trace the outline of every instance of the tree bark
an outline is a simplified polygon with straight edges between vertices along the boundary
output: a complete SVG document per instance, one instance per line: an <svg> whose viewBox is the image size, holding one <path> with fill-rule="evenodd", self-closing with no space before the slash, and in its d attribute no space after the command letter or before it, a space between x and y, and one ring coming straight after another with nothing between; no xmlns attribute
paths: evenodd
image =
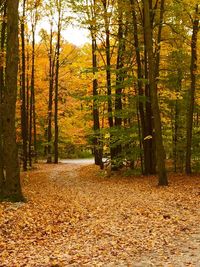
<svg viewBox="0 0 200 267"><path fill-rule="evenodd" d="M57 43L56 56L56 60L55 79L55 104L54 123L55 130L54 149L54 163L58 163L58 145L59 137L58 118L58 102L59 80L59 76L60 58L60 50L61 32L61 0L59 0L58 5L58 18L57 37Z"/></svg>
<svg viewBox="0 0 200 267"><path fill-rule="evenodd" d="M100 138L100 125L99 118L98 99L98 81L96 76L97 68L98 68L97 63L97 57L96 55L97 51L97 47L95 35L94 31L91 27L92 45L92 54L93 74L94 75L93 82L93 98L94 96L93 103L93 121L94 137L93 142L94 146L94 150L95 164L101 166L102 169L103 167L102 158L103 154L101 141Z"/></svg>
<svg viewBox="0 0 200 267"><path fill-rule="evenodd" d="M135 0L130 0L132 17L133 25L134 33L133 31L134 41L134 46L136 55L137 71L137 83L139 99L138 100L138 108L140 120L137 120L141 122L141 142L143 147L144 155L144 174L147 175L151 174L151 164L150 155L148 152L149 143L153 141L149 139L144 140L146 136L148 136L147 130L146 119L144 108L144 105L140 98L144 97L144 90L142 80L144 77L142 69L141 57L139 45L138 30L137 20L135 8Z"/></svg>
<svg viewBox="0 0 200 267"><path fill-rule="evenodd" d="M190 69L191 83L191 87L189 91L188 92L188 97L187 118L187 124L186 149L186 155L185 170L186 174L190 174L192 173L191 160L192 152L191 154L192 142L192 131L193 123L194 105L195 99L194 101L195 96L196 82L197 62L197 39L199 28L199 19L198 17L199 7L197 3L195 10L195 14L196 16L193 22L193 29L191 43L191 62Z"/></svg>
<svg viewBox="0 0 200 267"><path fill-rule="evenodd" d="M17 90L17 84L18 62L18 0L7 0L7 38L6 61L5 83L4 106L3 129L4 143L3 158L4 156L5 171L6 175L5 177L5 181L3 185L3 197L7 199L15 201L19 201L23 200L20 182L20 172L18 158L18 154L16 140L15 117L16 102Z"/></svg>
<svg viewBox="0 0 200 267"><path fill-rule="evenodd" d="M31 79L30 98L30 102L29 109L30 107L29 116L30 116L29 121L29 162L30 168L32 165L32 158L36 148L35 146L36 140L36 136L35 117L35 26L36 25L32 24L32 48L31 67Z"/></svg>
<svg viewBox="0 0 200 267"><path fill-rule="evenodd" d="M113 138L112 129L114 125L113 117L112 96L111 76L111 52L110 37L109 16L108 12L107 7L109 1L105 0L102 0L103 7L104 13L103 17L104 15L105 33L105 38L106 66L106 80L107 94L107 98L108 122L110 130L110 150L111 166L112 170L115 170L116 169L115 158L114 160L115 154L115 150L113 142Z"/></svg>
<svg viewBox="0 0 200 267"><path fill-rule="evenodd" d="M7 7L6 2L4 5L3 20L1 24L1 52L0 50L1 56L0 75L0 193L1 195L1 190L3 186L4 178L4 173L3 154L3 128L2 130L3 124L2 118L3 116L3 94L5 83L5 74L4 61L5 43L6 25L6 19Z"/></svg>
<svg viewBox="0 0 200 267"><path fill-rule="evenodd" d="M164 185L162 186L168 185L168 183L165 165L165 152L163 144L162 134L161 123L160 111L158 101L157 90L156 81L156 77L155 60L153 52L153 46L152 29L150 17L150 13L149 0L148 1L144 0L143 2L144 8L144 25L145 29L146 45L147 54L148 58L149 76L149 83L151 99L153 116L154 120L155 133L156 151L156 158L157 168L159 180L159 185Z"/></svg>
<svg viewBox="0 0 200 267"><path fill-rule="evenodd" d="M145 86L145 98L146 96L145 109L146 114L145 119L145 127L146 125L145 137L148 137L144 140L145 144L145 151L144 149L145 157L145 164L146 174L150 175L156 173L156 162L155 143L155 135L153 131L153 120L152 109L151 98L150 87L148 83L146 83ZM145 49L144 54L144 61L145 67L144 65L145 71L145 79L148 80L149 78L149 73L148 60L146 46L146 37L144 36Z"/></svg>
<svg viewBox="0 0 200 267"><path fill-rule="evenodd" d="M26 0L23 0L23 14L21 24L21 36L22 62L21 84L21 131L23 146L23 170L26 171L27 169L27 142L28 134L27 129L28 129L27 125L27 121L26 114L27 116L26 105L26 67L25 48L25 29L24 25L25 13L25 6Z"/></svg>
<svg viewBox="0 0 200 267"><path fill-rule="evenodd" d="M122 125L122 110L123 106L122 99L122 94L124 87L124 82L125 72L123 68L124 68L124 55L126 47L125 46L125 38L127 30L125 26L123 24L123 12L121 4L120 6L120 1L118 1L118 33L117 37L118 43L117 55L116 70L116 75L115 96L115 110L114 121L114 125L118 132L120 132ZM115 169L120 169L123 165L123 161L121 153L122 153L122 144L115 144L114 142L113 147L113 164L115 164ZM117 139L119 138L114 138Z"/></svg>
<svg viewBox="0 0 200 267"><path fill-rule="evenodd" d="M50 39L49 60L49 92L48 111L48 120L47 139L48 143L47 148L47 163L51 163L52 161L52 122L53 104L53 94L54 76L54 66L53 47L53 26L51 23L50 35Z"/></svg>
<svg viewBox="0 0 200 267"><path fill-rule="evenodd" d="M110 34L108 17L107 6L107 0L103 1L104 15L105 28L106 40L106 77L107 87L108 105L108 117L109 127L111 128L113 127L113 123L112 106L112 99L111 80L111 62L110 43Z"/></svg>

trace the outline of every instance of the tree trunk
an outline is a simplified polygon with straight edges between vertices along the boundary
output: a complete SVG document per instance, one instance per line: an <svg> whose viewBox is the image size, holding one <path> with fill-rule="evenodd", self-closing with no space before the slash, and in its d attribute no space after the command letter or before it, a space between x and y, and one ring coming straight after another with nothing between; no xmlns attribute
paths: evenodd
<svg viewBox="0 0 200 267"><path fill-rule="evenodd" d="M124 68L124 61L125 43L126 27L124 30L123 21L123 15L122 8L120 4L120 1L118 1L118 48L117 52L116 73L116 77L115 98L115 109L114 124L118 132L119 131L120 132L122 124L122 106L123 108L122 99L122 92L124 88L124 80L125 72L123 68ZM122 144L112 144L114 145L113 150L113 162L115 165L114 167L117 169L123 166L123 160L121 155L122 151Z"/></svg>
<svg viewBox="0 0 200 267"><path fill-rule="evenodd" d="M23 15L21 23L21 36L22 62L21 82L21 131L23 146L23 170L26 171L27 169L27 140L28 136L27 129L27 121L26 114L27 116L26 105L26 72L25 53L25 30L24 26L25 12L25 3L26 1L24 0L23 3Z"/></svg>
<svg viewBox="0 0 200 267"><path fill-rule="evenodd" d="M30 60L29 49L27 49L26 66L26 116L27 122L26 120L27 130L27 164L29 160L29 138L30 134L29 129L30 131L30 124L29 126L30 120L29 122L30 116L29 117L30 111L30 91L29 76L30 66L29 68ZM27 38L27 47L29 47L29 41Z"/></svg>
<svg viewBox="0 0 200 267"><path fill-rule="evenodd" d="M30 94L29 117L30 115L29 122L29 164L31 168L32 166L32 158L34 150L33 142L34 138L33 139L34 129L33 131L34 125L33 119L34 115L33 113L34 107L33 109L34 104L34 100L35 80L35 34L34 25L32 25L32 49L31 66L31 83Z"/></svg>
<svg viewBox="0 0 200 267"><path fill-rule="evenodd" d="M144 143L145 147L144 151L145 155L145 174L151 175L156 173L156 162L155 143L155 136L153 132L153 119L152 110L151 97L150 88L149 84L145 84L145 95L146 99L145 106L146 111L145 122L146 129L145 134L146 139L145 137ZM145 79L148 80L149 75L148 60L146 48L146 37L144 37L145 41L145 49L144 53L145 65Z"/></svg>
<svg viewBox="0 0 200 267"><path fill-rule="evenodd" d="M58 19L57 38L57 43L56 56L56 60L55 79L55 105L54 124L55 130L54 149L54 163L58 163L58 142L59 138L58 119L58 97L59 83L58 85L59 80L59 76L60 58L60 48L61 30L61 1L59 1L58 4Z"/></svg>
<svg viewBox="0 0 200 267"><path fill-rule="evenodd" d="M138 102L139 120L141 124L141 142L143 147L144 153L144 174L149 176L150 172L150 160L148 150L148 143L152 141L149 139L145 139L146 136L148 136L146 127L147 127L145 122L146 120L144 109L144 105L140 98L144 97L144 92L142 80L144 77L142 70L141 56L140 53L139 45L138 30L136 13L135 8L135 0L130 0L132 15L133 25L134 31L133 36L134 34L134 46L136 55L137 69L137 79L138 93L139 97Z"/></svg>
<svg viewBox="0 0 200 267"><path fill-rule="evenodd" d="M98 101L97 96L98 98L98 81L96 76L97 68L98 68L97 63L97 55L96 57L97 47L95 35L93 32L93 30L91 27L92 46L92 55L93 73L93 77L94 75L93 82L93 98L94 96L93 103L93 121L94 137L93 142L94 146L94 150L95 164L101 166L102 169L103 167L102 158L103 154L102 147L102 143L100 139L100 127L99 116Z"/></svg>
<svg viewBox="0 0 200 267"><path fill-rule="evenodd" d="M3 186L4 179L4 175L3 152L3 133L2 129L3 125L2 121L3 113L3 93L5 85L5 69L2 63L0 66L0 193L1 195L1 190ZM4 6L3 20L1 24L1 52L0 50L1 55L1 59L0 61L3 62L5 61L4 56L5 46L5 42L6 24L6 19L7 7L5 3Z"/></svg>
<svg viewBox="0 0 200 267"><path fill-rule="evenodd" d="M165 165L165 152L163 144L162 135L161 122L160 111L158 101L157 90L156 81L156 77L155 60L153 50L153 45L152 30L150 18L150 12L149 1L144 0L143 2L144 6L144 25L145 29L146 45L148 59L149 75L149 83L151 99L153 116L154 120L155 133L156 151L156 156L157 168L159 179L159 185L168 185L168 183Z"/></svg>
<svg viewBox="0 0 200 267"><path fill-rule="evenodd" d="M195 11L196 17L193 21L193 29L191 43L191 63L190 67L191 83L191 87L189 91L188 92L188 98L187 119L187 123L186 150L186 157L185 168L186 174L191 174L192 172L191 161L191 157L192 137L193 117L194 109L194 102L196 85L196 81L197 63L197 39L199 28L199 20L198 16L199 8L197 3Z"/></svg>
<svg viewBox="0 0 200 267"><path fill-rule="evenodd" d="M48 120L47 139L48 143L47 148L47 163L51 163L52 161L52 121L53 103L53 93L54 75L54 67L53 48L53 26L51 23L50 36L50 41L49 60L49 93L48 112Z"/></svg>
<svg viewBox="0 0 200 267"><path fill-rule="evenodd" d="M32 31L32 78L31 76L32 84L31 88L32 98L32 103L33 121L33 147L34 149L33 154L35 158L35 163L37 160L37 140L36 123L36 117L35 100L35 25L34 28Z"/></svg>
<svg viewBox="0 0 200 267"><path fill-rule="evenodd" d="M7 0L7 38L6 61L5 83L4 106L3 128L4 142L4 148L3 153L5 168L5 181L3 185L3 198L5 198L14 201L19 201L23 200L21 189L20 180L20 172L18 158L18 154L16 140L15 117L16 102L17 90L17 84L18 62L18 0Z"/></svg>
<svg viewBox="0 0 200 267"><path fill-rule="evenodd" d="M31 80L30 93L29 110L29 147L28 152L29 162L29 166L32 167L32 136L33 120L33 95L32 90L33 92L33 87L32 74L31 76Z"/></svg>
<svg viewBox="0 0 200 267"><path fill-rule="evenodd" d="M113 144L113 138L112 129L114 125L113 118L112 98L111 76L111 53L110 38L109 17L107 9L107 0L103 0L105 1L102 1L104 12L105 33L105 38L106 66L106 77L107 97L107 103L108 109L107 107L108 113L108 122L110 130L110 150L111 166L112 170L115 170L116 169L115 165L115 158L114 160L115 150Z"/></svg>
<svg viewBox="0 0 200 267"><path fill-rule="evenodd" d="M104 9L104 13L105 13L104 17L105 23L106 44L106 77L107 87L108 105L108 117L109 127L112 128L113 126L112 106L112 98L111 81L111 61L110 44L110 34L108 17L107 10L107 1L104 1L103 3Z"/></svg>

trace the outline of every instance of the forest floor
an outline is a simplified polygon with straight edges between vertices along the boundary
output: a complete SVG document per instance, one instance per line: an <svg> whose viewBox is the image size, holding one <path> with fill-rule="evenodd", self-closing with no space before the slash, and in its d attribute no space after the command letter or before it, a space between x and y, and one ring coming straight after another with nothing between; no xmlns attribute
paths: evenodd
<svg viewBox="0 0 200 267"><path fill-rule="evenodd" d="M135 267L162 266L171 267L200 266L200 177L196 176L189 177L171 174L169 178L170 186L162 188L157 186L156 177L127 177L122 173L108 177L96 167L91 165L69 164L54 165L38 164L33 171L22 173L22 182L23 190L27 203L0 203L0 267L11 267L26 266L35 267L86 266L90 267L97 266L113 267L118 266L131 266Z"/></svg>

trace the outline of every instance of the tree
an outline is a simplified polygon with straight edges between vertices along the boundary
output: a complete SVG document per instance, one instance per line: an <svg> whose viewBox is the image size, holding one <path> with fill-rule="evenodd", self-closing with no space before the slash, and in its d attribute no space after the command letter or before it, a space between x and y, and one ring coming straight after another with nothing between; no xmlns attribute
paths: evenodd
<svg viewBox="0 0 200 267"><path fill-rule="evenodd" d="M152 121L152 112L150 100L149 85L147 84L144 85L143 79L148 79L148 71L146 53L146 48L144 54L144 67L143 65L141 46L139 38L138 27L138 19L136 15L136 7L135 0L130 0L132 17L133 27L134 47L136 56L137 72L138 106L139 113L141 126L141 136L143 148L144 160L144 174L148 175L155 173L155 160L152 158L155 156L153 152L153 144ZM145 96L145 104L143 100ZM141 165L143 164L141 159ZM145 37L144 42L145 44Z"/></svg>
<svg viewBox="0 0 200 267"><path fill-rule="evenodd" d="M123 104L122 95L125 88L124 82L126 73L125 66L125 57L126 45L127 25L126 27L128 21L125 20L125 13L123 7L124 3L123 2L118 0L117 3L117 25L118 23L117 36L116 67L116 71L115 94L115 100L114 109L115 107L114 121L115 131L120 132L122 128L122 120ZM113 166L114 164L116 169L117 169L123 166L122 149L122 143L118 142L118 138L117 137L113 138L116 139L114 144L112 149L111 147L113 162Z"/></svg>
<svg viewBox="0 0 200 267"><path fill-rule="evenodd" d="M6 61L5 82L4 95L3 108L4 112L3 121L3 137L4 141L3 150L3 159L5 171L5 179L3 183L2 190L2 197L8 199L15 201L19 201L23 200L20 182L20 172L19 167L17 146L16 141L15 118L16 99L17 93L17 85L18 63L18 0L7 0L7 32L6 55Z"/></svg>
<svg viewBox="0 0 200 267"><path fill-rule="evenodd" d="M0 56L1 54L0 61L0 192L3 185L4 179L3 152L3 134L2 130L3 124L2 120L3 114L3 95L5 84L5 69L4 65L5 51L5 44L6 26L7 6L5 2L2 9L3 11L2 17L3 19L1 25L1 39Z"/></svg>
<svg viewBox="0 0 200 267"><path fill-rule="evenodd" d="M168 185L168 183L165 165L165 152L163 144L162 134L161 123L160 111L159 107L157 91L156 82L156 65L153 50L152 28L151 24L150 15L150 8L149 1L143 1L144 9L144 31L146 42L146 46L148 61L149 80L149 84L151 99L152 109L154 121L155 132L156 152L156 156L157 168L159 179L159 185Z"/></svg>
<svg viewBox="0 0 200 267"><path fill-rule="evenodd" d="M51 163L52 161L52 143L51 145L52 139L52 122L53 104L53 91L54 81L55 63L55 59L53 51L53 22L51 22L50 31L49 50L49 89L48 108L48 116L47 121L48 119L47 138L47 143L48 141L47 150L47 163Z"/></svg>
<svg viewBox="0 0 200 267"><path fill-rule="evenodd" d="M59 84L59 77L60 61L60 57L61 39L62 19L62 0L58 0L60 1L57 1L56 6L58 15L57 30L57 36L56 53L56 57L55 76L55 101L54 99L55 104L54 121L54 125L55 129L54 130L55 134L54 141L54 163L58 163L58 152L59 154L58 147L59 136L58 121L58 102Z"/></svg>
<svg viewBox="0 0 200 267"><path fill-rule="evenodd" d="M23 11L21 21L21 45L22 49L21 54L21 63L22 61L21 72L21 130L23 147L22 152L23 150L23 170L26 171L27 169L27 150L28 134L27 115L27 109L26 111L27 106L26 91L26 65L25 46L25 14L26 0L23 0Z"/></svg>
<svg viewBox="0 0 200 267"><path fill-rule="evenodd" d="M199 28L199 6L200 5L196 4L195 11L195 17L191 18L193 27L192 33L191 44L191 63L190 68L191 84L190 88L188 92L188 96L187 117L187 134L186 155L185 170L187 174L191 174L192 170L191 165L191 156L192 138L192 134L193 120L195 96L196 82L197 62L197 39Z"/></svg>
<svg viewBox="0 0 200 267"><path fill-rule="evenodd" d="M99 111L98 102L98 80L96 76L97 72L98 72L97 55L97 37L96 39L97 31L97 26L95 18L96 14L96 1L94 0L92 6L91 4L90 15L88 11L88 18L89 20L91 14L91 17L90 21L91 21L89 29L90 29L91 38L92 44L92 57L93 77L93 98L94 96L93 103L93 119L94 139L93 137L94 150L95 164L100 166L103 167L102 162L102 152L103 154L102 148L102 144L100 132Z"/></svg>

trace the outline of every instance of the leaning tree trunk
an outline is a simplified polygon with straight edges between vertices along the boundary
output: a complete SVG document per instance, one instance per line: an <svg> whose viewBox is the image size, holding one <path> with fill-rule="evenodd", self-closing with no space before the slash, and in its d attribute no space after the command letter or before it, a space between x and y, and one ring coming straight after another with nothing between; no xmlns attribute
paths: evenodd
<svg viewBox="0 0 200 267"><path fill-rule="evenodd" d="M191 157L192 137L193 116L194 110L194 102L195 94L196 82L197 62L197 39L199 28L198 7L198 3L195 10L196 16L196 17L193 21L193 30L191 42L191 63L190 67L191 83L191 87L189 91L188 92L188 98L187 119L187 134L186 141L187 139L186 150L186 159L185 168L186 174L190 174L192 173L191 162Z"/></svg>
<svg viewBox="0 0 200 267"><path fill-rule="evenodd" d="M149 1L145 0L143 1L144 7L144 22L146 42L146 46L148 59L149 73L149 83L151 99L153 116L154 118L155 135L156 149L156 158L157 168L159 179L159 185L168 185L168 183L165 165L165 152L163 144L162 134L161 123L160 111L158 101L157 90L155 72L155 60L153 50L153 46L152 29L150 19L150 14Z"/></svg>
<svg viewBox="0 0 200 267"><path fill-rule="evenodd" d="M18 58L18 0L7 0L7 38L6 61L5 83L4 100L4 111L3 124L4 146L3 154L4 160L6 177L3 186L3 197L15 201L19 201L23 200L21 189L20 180L20 172L18 158L18 154L16 140L15 118L17 89Z"/></svg>

